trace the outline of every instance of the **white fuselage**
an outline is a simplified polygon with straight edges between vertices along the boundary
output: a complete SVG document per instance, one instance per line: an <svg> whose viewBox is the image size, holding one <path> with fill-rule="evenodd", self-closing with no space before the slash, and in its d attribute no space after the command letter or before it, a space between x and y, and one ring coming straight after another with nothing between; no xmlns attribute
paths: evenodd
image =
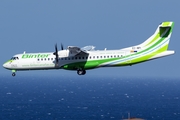
<svg viewBox="0 0 180 120"><path fill-rule="evenodd" d="M90 61L101 60L111 58L119 58L130 53L129 51L127 52L123 50L106 50L92 51L88 51L89 55L80 55L82 54L76 55L69 55L69 51L68 50L58 51L59 56L59 60L58 65L60 67L55 67L55 54L54 56L53 52L41 53L32 53L18 54L12 57L19 59L11 60L13 61L8 63L10 64L4 64L4 67L11 69L20 70L32 70L49 69L59 69L63 67L64 65L76 62Z"/></svg>
<svg viewBox="0 0 180 120"><path fill-rule="evenodd" d="M65 50L63 50L63 46L61 44L61 51L58 51L57 47L57 43L55 46L55 52L39 53L28 53L14 55L12 59L3 64L4 68L12 70L12 75L15 76L15 72L18 70L35 70L52 69L56 69L77 70L78 75L82 75L86 74L86 70L100 67L123 66L131 65L139 63L166 56L174 54L174 51L172 51L168 50L168 47L170 39L174 25L174 22L170 22L166 21L168 22L163 22L159 25L154 34L150 36L147 40L142 43L141 44L126 48L118 50L94 50L94 46L88 46L81 48L74 46L70 46Z"/></svg>

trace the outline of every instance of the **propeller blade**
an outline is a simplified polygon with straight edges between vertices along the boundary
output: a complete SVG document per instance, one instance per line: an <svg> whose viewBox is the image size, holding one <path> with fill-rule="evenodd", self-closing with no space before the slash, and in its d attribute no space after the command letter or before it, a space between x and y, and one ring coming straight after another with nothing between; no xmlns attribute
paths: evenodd
<svg viewBox="0 0 180 120"><path fill-rule="evenodd" d="M56 55L58 51L57 46L57 42L55 45L55 53L54 51L53 55Z"/></svg>
<svg viewBox="0 0 180 120"><path fill-rule="evenodd" d="M64 50L63 44L61 42L61 50Z"/></svg>
<svg viewBox="0 0 180 120"><path fill-rule="evenodd" d="M55 58L56 62L56 64L57 66L59 61L58 57L58 53L57 42L55 45L55 52L53 54L57 57Z"/></svg>

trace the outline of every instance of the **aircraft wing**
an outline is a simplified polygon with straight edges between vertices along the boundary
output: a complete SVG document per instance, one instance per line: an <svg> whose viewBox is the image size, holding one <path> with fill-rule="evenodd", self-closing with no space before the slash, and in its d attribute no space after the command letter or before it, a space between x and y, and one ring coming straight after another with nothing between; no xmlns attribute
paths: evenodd
<svg viewBox="0 0 180 120"><path fill-rule="evenodd" d="M86 55L90 54L87 52L90 51L94 50L95 47L93 46L86 46L82 48L81 48L74 46L68 46L68 49L70 53L71 54L80 55L78 54L84 55L82 54Z"/></svg>

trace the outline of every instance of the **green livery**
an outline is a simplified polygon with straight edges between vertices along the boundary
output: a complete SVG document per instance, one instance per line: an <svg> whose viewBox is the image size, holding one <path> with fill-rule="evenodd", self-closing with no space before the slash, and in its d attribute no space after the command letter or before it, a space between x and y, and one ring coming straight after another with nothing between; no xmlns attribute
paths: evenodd
<svg viewBox="0 0 180 120"><path fill-rule="evenodd" d="M49 58L47 57L51 54L23 54L22 57L22 59L33 58Z"/></svg>
<svg viewBox="0 0 180 120"><path fill-rule="evenodd" d="M125 48L116 50L94 50L95 46L87 46L83 48L81 48L74 46L68 46L68 48L64 50L62 45L61 48L63 49L59 51L58 52L57 45L55 45L55 52L43 53L27 53L14 55L11 60L10 60L3 64L4 68L12 70L12 75L15 76L15 72L17 71L26 70L35 70L54 69L58 69L73 70L77 71L77 75L82 75L86 74L86 70L102 67L128 66L140 63L159 58L174 54L175 52L172 50L168 50L169 43L172 33L174 26L174 22L162 22L158 27L153 35L152 35L146 40L142 43L141 44Z"/></svg>

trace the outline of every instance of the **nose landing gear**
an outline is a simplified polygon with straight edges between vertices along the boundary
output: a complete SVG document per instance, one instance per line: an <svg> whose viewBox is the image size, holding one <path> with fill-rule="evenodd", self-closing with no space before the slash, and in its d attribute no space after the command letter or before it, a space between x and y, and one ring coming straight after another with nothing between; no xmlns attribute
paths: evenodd
<svg viewBox="0 0 180 120"><path fill-rule="evenodd" d="M13 73L12 72L12 76L15 76L17 74Z"/></svg>
<svg viewBox="0 0 180 120"><path fill-rule="evenodd" d="M12 76L14 77L16 74L16 70L12 70Z"/></svg>

